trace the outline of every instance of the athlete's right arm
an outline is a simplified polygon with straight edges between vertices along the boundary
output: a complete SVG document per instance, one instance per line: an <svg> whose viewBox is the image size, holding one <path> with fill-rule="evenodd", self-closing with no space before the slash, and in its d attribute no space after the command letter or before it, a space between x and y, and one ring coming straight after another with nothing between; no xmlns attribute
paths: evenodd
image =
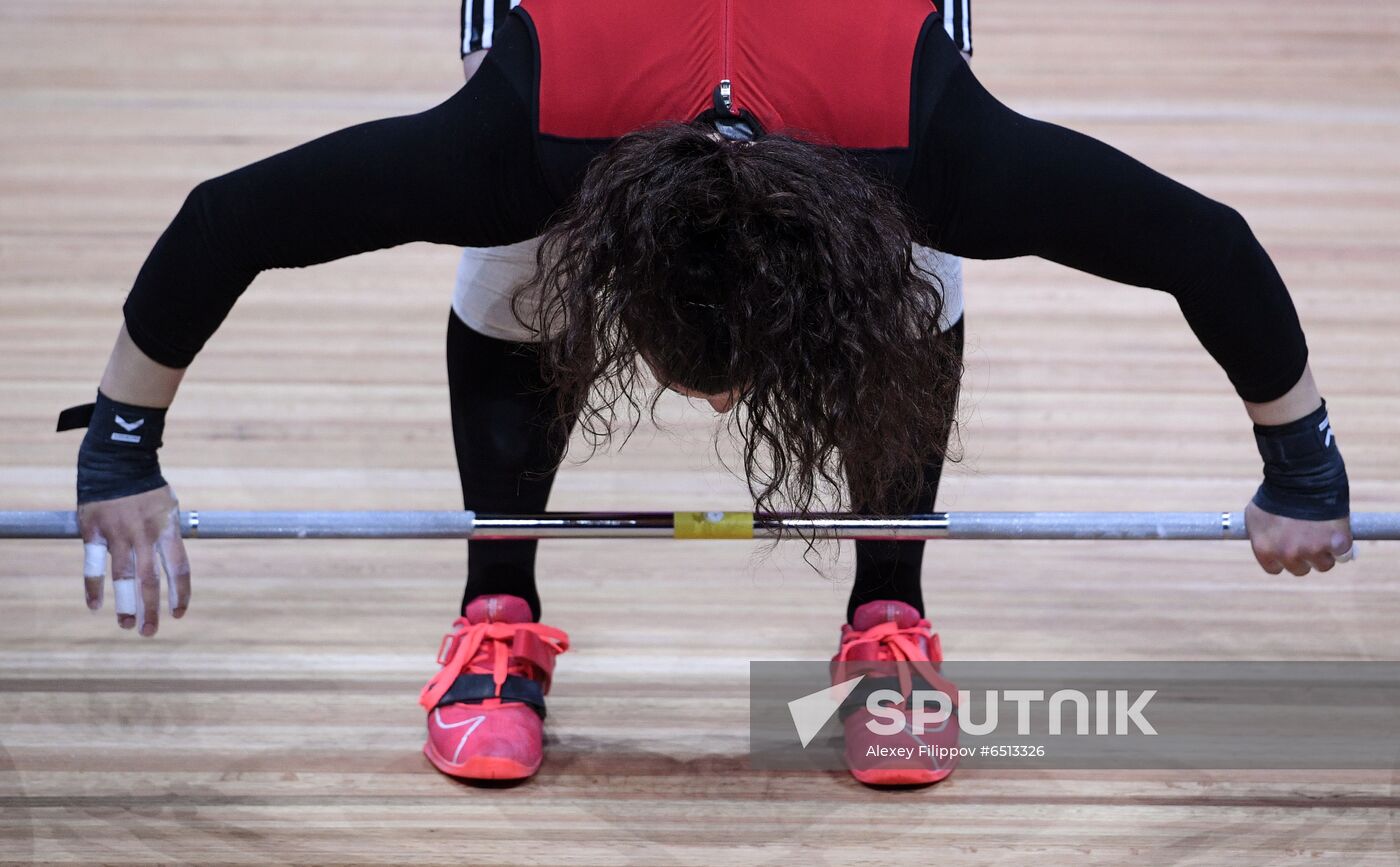
<svg viewBox="0 0 1400 867"><path fill-rule="evenodd" d="M123 430L111 426L131 422L132 411L153 410L150 432L174 398L183 373L255 277L266 269L306 266L417 240L473 247L503 245L537 235L554 207L534 160L530 114L523 93L530 83L515 72L534 67L527 51L495 51L468 85L441 105L419 114L367 123L332 134L196 186L149 255L124 306L125 321L102 382L94 425L105 422L107 429L90 428L79 462L79 512L85 541L107 543L115 577L135 578L142 635L154 635L158 602L157 564L163 559L171 580L171 609L178 617L189 602L188 566L172 521L176 500L154 460L159 436L148 436L139 447L149 454L122 453ZM89 607L101 605L101 569L86 585ZM127 628L137 622L128 599L118 621Z"/></svg>

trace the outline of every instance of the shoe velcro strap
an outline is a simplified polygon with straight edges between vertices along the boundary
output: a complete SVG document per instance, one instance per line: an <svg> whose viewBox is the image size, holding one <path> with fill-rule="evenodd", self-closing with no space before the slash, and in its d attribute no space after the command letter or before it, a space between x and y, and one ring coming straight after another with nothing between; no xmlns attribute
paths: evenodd
<svg viewBox="0 0 1400 867"><path fill-rule="evenodd" d="M446 665L451 658L452 652L456 645L457 637L457 633L448 633L443 638L441 642L437 657L437 663L440 665Z"/></svg>
<svg viewBox="0 0 1400 867"><path fill-rule="evenodd" d="M867 676L848 696L842 703L838 711L839 716L843 720L858 711L866 708L868 698L874 691L887 690L904 695L904 700L909 698L901 692L900 679L896 676ZM922 677L916 674L911 677L910 687L911 691L918 690L934 691L938 688L931 685ZM950 700L956 705L957 695L949 695ZM929 707L930 712L936 708Z"/></svg>
<svg viewBox="0 0 1400 867"><path fill-rule="evenodd" d="M548 693L557 656L561 649L541 638L532 631L518 630L513 636L510 642L510 654L513 662L525 662L533 665L540 675L539 684L543 693Z"/></svg>
<svg viewBox="0 0 1400 867"><path fill-rule="evenodd" d="M528 705L534 709L543 720L546 714L543 687L538 681L508 674L498 696L493 678L490 674L471 674L465 673L458 676L445 694L438 700L436 707L459 703L479 703L487 699L498 698L503 702L514 702Z"/></svg>

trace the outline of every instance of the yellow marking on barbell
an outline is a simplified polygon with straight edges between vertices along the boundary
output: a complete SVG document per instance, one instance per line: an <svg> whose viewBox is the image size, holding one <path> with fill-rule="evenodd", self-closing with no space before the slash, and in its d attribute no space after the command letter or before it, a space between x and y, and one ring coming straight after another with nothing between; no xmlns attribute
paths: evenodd
<svg viewBox="0 0 1400 867"><path fill-rule="evenodd" d="M754 538L754 515L750 512L732 512L711 511L707 512L674 512L674 539L738 539L750 540Z"/></svg>

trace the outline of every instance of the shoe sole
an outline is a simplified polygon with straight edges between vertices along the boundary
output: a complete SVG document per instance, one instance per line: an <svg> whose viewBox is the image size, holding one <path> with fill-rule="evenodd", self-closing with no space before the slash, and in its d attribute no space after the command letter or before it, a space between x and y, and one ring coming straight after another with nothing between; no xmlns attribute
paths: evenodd
<svg viewBox="0 0 1400 867"><path fill-rule="evenodd" d="M517 780L530 778L540 769L538 763L531 767L508 758L493 756L473 756L460 763L450 762L438 753L430 742L425 744L423 751L430 763L443 774L457 778L471 780Z"/></svg>
<svg viewBox="0 0 1400 867"><path fill-rule="evenodd" d="M950 768L934 771L913 768L907 769L892 768L861 770L851 768L851 773L858 782L871 786L925 786L937 783L951 775L954 769Z"/></svg>

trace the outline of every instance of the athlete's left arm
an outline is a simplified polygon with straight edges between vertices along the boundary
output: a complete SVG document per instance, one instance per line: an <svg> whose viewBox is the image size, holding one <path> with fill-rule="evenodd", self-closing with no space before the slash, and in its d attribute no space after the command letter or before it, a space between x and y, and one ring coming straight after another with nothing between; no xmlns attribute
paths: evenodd
<svg viewBox="0 0 1400 867"><path fill-rule="evenodd" d="M996 101L955 55L941 69L942 93L926 122L916 150L918 164L910 183L911 203L927 222L935 246L950 253L988 259L1035 255L1119 282L1172 293L1198 339L1224 369L1252 417L1265 465L1265 480L1246 514L1257 560L1269 572L1327 570L1351 548L1346 472L1326 419L1326 411L1307 366L1307 346L1292 301L1275 266L1240 213L1163 176L1104 143L1063 128L1019 115Z"/></svg>

